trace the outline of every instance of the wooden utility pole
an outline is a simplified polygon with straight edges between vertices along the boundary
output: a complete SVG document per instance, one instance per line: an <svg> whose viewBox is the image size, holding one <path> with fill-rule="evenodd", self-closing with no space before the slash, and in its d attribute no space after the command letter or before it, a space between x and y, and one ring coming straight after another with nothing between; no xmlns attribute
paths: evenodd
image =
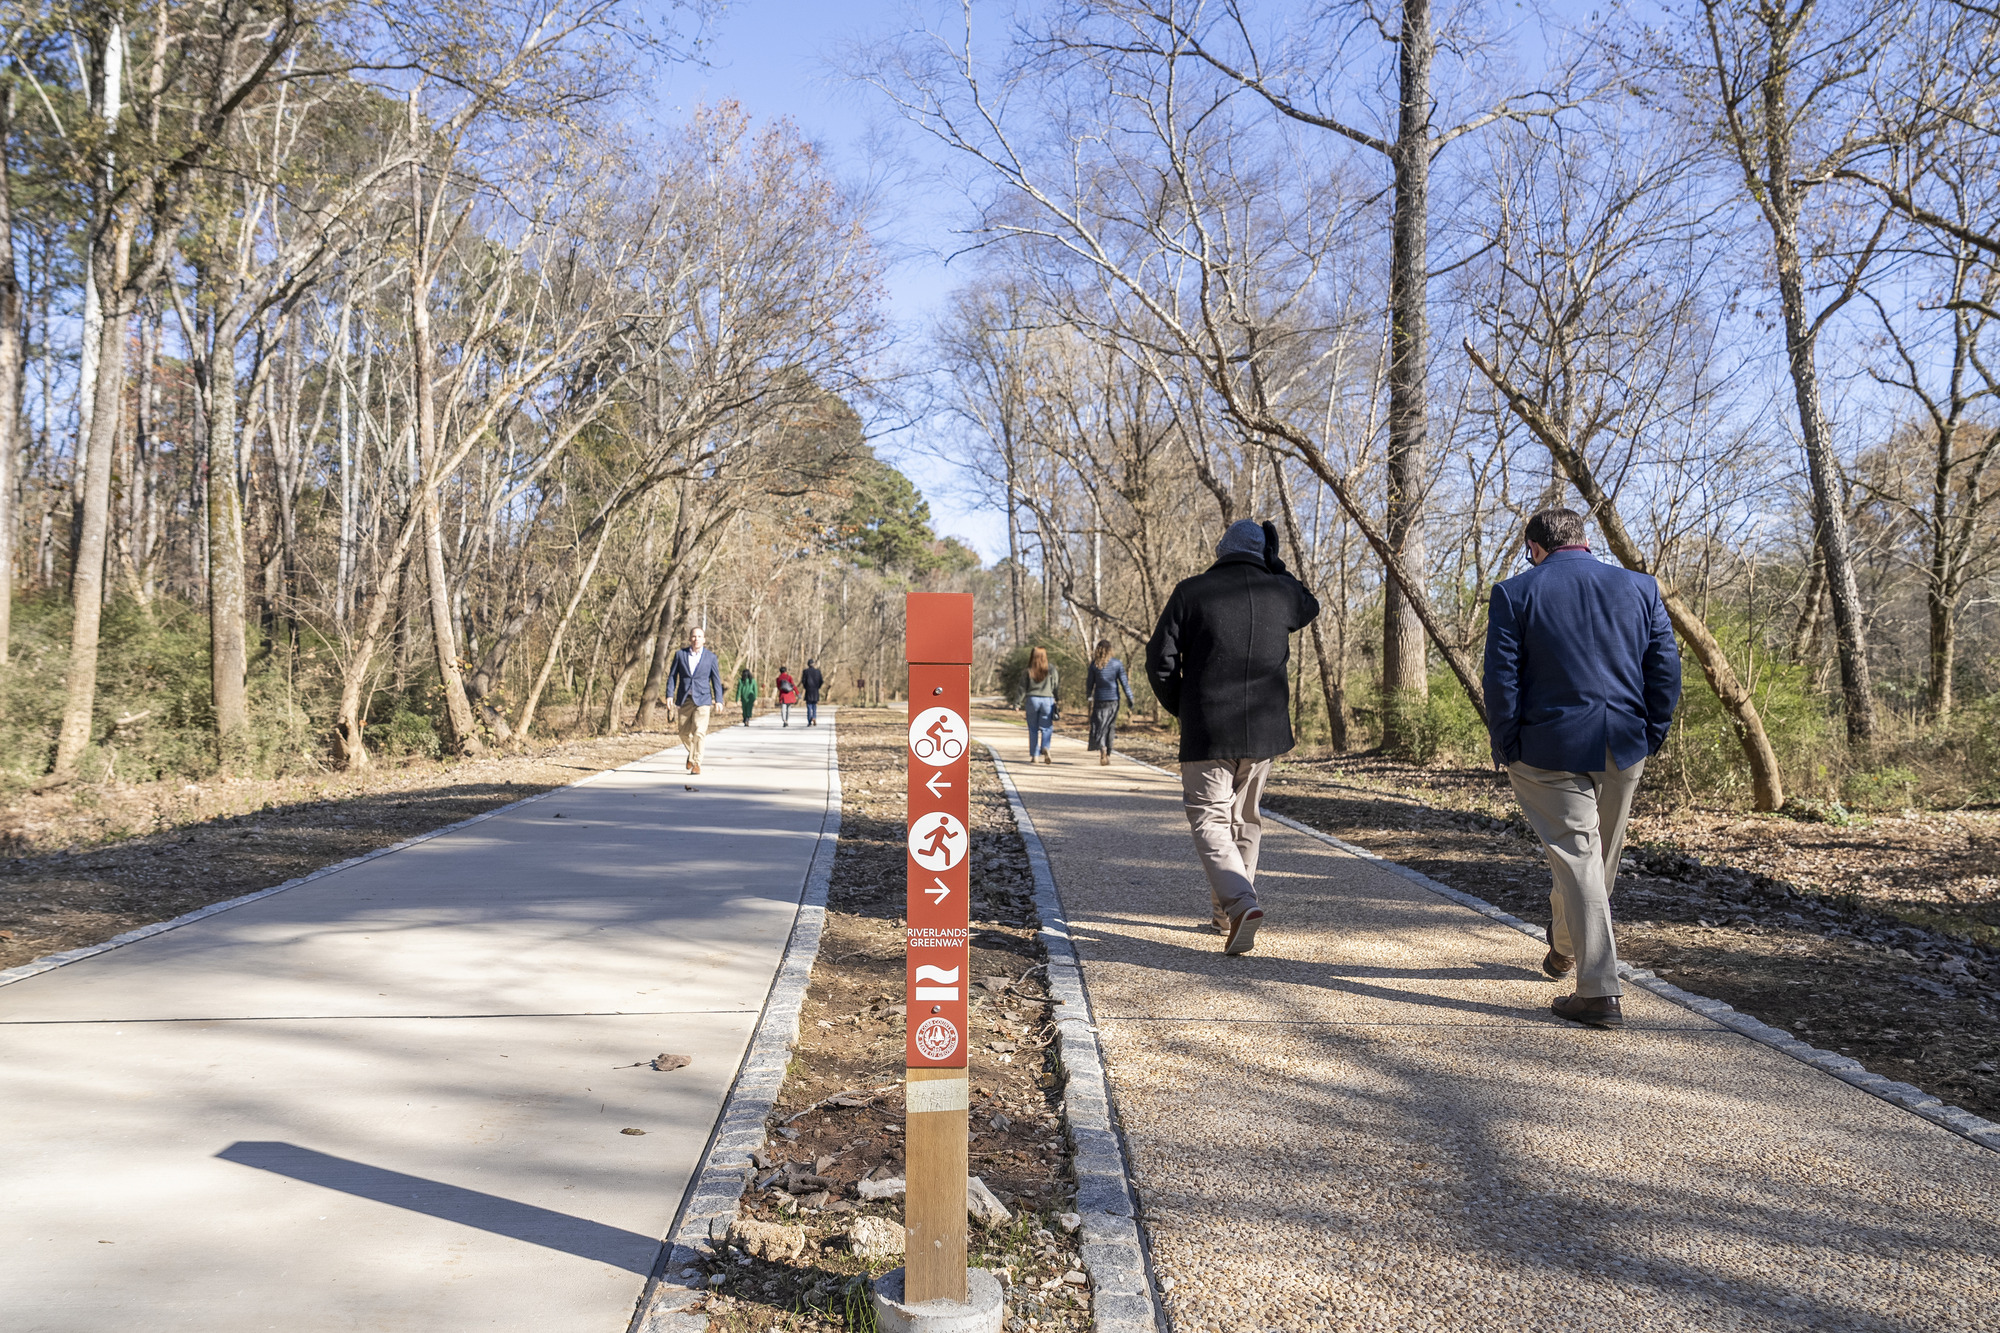
<svg viewBox="0 0 2000 1333"><path fill-rule="evenodd" d="M939 1300L967 1302L968 1075L967 1026L969 971L969 676L973 639L973 597L968 594L910 594L906 604L906 657L909 675L906 984L906 1263L903 1300L910 1304Z"/></svg>

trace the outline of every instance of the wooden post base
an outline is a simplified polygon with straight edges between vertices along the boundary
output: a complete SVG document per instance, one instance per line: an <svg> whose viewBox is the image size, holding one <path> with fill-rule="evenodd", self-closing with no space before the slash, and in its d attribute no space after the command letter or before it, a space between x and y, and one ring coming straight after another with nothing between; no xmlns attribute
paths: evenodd
<svg viewBox="0 0 2000 1333"><path fill-rule="evenodd" d="M912 1068L906 1070L906 1252L904 1301L914 1304L934 1300L967 1301L968 1227L968 1078L966 1069Z"/></svg>

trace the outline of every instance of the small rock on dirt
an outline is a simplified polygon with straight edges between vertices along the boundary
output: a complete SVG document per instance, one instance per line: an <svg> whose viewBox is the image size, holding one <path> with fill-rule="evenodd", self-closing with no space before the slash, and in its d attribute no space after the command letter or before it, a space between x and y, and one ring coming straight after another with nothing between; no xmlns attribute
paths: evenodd
<svg viewBox="0 0 2000 1333"><path fill-rule="evenodd" d="M798 1258L806 1244L806 1230L802 1227L750 1220L738 1220L729 1227L728 1237L731 1243L751 1256L774 1262L789 1262Z"/></svg>
<svg viewBox="0 0 2000 1333"><path fill-rule="evenodd" d="M1012 1220L1012 1214L984 1183L980 1177L968 1177L968 1214L973 1220L988 1226L1004 1224Z"/></svg>
<svg viewBox="0 0 2000 1333"><path fill-rule="evenodd" d="M871 1216L865 1216L855 1220L847 1232L848 1245L855 1257L867 1260L890 1258L905 1253L905 1229L885 1219Z"/></svg>
<svg viewBox="0 0 2000 1333"><path fill-rule="evenodd" d="M905 1189L905 1180L898 1175L878 1180L862 1180L857 1187L858 1196L865 1201L876 1201L902 1195Z"/></svg>
<svg viewBox="0 0 2000 1333"><path fill-rule="evenodd" d="M1057 1220L1065 1233L1075 1233L1080 1226L1080 1216L1073 1212L1067 1212L1059 1215Z"/></svg>

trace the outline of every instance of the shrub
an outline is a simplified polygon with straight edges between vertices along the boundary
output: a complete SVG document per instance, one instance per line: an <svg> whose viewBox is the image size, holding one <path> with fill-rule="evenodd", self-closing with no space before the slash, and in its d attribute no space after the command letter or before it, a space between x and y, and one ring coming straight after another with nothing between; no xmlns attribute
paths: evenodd
<svg viewBox="0 0 2000 1333"><path fill-rule="evenodd" d="M78 763L83 781L137 782L211 776L218 767L211 692L209 630L205 608L159 596L147 607L130 598L116 598L105 606L90 745ZM19 789L39 781L49 768L62 709L71 616L67 601L57 595L16 599L8 664L0 669L0 788ZM288 654L277 652L253 625L249 685L250 718L233 767L249 776L275 776L318 765L321 743L287 676Z"/></svg>
<svg viewBox="0 0 2000 1333"><path fill-rule="evenodd" d="M1011 706L1022 707L1025 694L1024 679L1032 647L1041 646L1047 649L1049 661L1058 674L1057 697L1061 708L1077 712L1084 711L1087 663L1062 641L1049 637L1038 636L1026 644L1016 647L1000 660L994 669L999 687Z"/></svg>
<svg viewBox="0 0 2000 1333"><path fill-rule="evenodd" d="M435 759L441 756L443 747L432 718L399 705L386 723L370 724L367 729L378 752L389 758L412 757Z"/></svg>
<svg viewBox="0 0 2000 1333"><path fill-rule="evenodd" d="M1424 764L1439 763L1482 765L1489 761L1491 748L1487 730L1455 675L1446 669L1432 671L1427 694L1391 693L1383 698L1383 715L1394 720L1407 745L1402 757Z"/></svg>
<svg viewBox="0 0 2000 1333"><path fill-rule="evenodd" d="M1914 803L1919 782L1918 774L1905 766L1888 766L1849 774L1843 780L1842 789L1846 804L1852 808L1881 811L1905 809Z"/></svg>

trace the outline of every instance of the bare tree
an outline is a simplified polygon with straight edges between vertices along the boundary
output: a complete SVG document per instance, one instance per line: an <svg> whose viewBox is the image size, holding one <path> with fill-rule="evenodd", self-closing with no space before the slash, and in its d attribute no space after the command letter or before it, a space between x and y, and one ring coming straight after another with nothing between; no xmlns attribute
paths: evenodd
<svg viewBox="0 0 2000 1333"><path fill-rule="evenodd" d="M2000 458L2000 429L1975 414L2000 394L1984 348L1993 316L1988 297L1994 274L1975 246L1953 237L1943 308L1933 317L1947 329L1942 358L1909 328L1922 313L1895 309L1871 293L1893 361L1875 377L1905 392L1921 412L1918 422L1860 460L1858 486L1869 501L1887 507L1897 525L1911 529L1923 575L1927 639L1925 701L1933 720L1949 719L1955 708L1959 614L1970 586L2000 561L1993 523L2000 510L1994 465Z"/></svg>
<svg viewBox="0 0 2000 1333"><path fill-rule="evenodd" d="M76 34L91 50L98 92L91 122L73 127L76 176L91 182L89 246L99 319L75 558L71 584L72 619L65 701L52 768L54 779L69 780L90 740L109 532L112 470L124 398L127 326L142 297L153 288L172 259L181 228L197 201L188 185L225 139L228 126L298 40L306 19L289 0L221 0L188 12L161 5L138 32L146 55L129 83L141 92L128 115L125 105L127 33L121 20L108 14Z"/></svg>
<svg viewBox="0 0 2000 1333"><path fill-rule="evenodd" d="M1441 127L1436 68L1441 36L1460 60L1470 63L1481 42L1471 30L1440 32L1431 0L1400 0L1393 29L1371 6L1328 4L1301 18L1292 36L1266 42L1242 0L1216 5L1178 0L1137 0L1127 24L1142 32L1150 25L1167 36L1148 53L1165 62L1191 55L1218 70L1290 121L1315 128L1381 159L1390 173L1388 283L1389 339L1383 538L1401 564L1385 587L1381 682L1386 698L1429 693L1424 619L1408 601L1403 574L1421 582L1427 569L1424 523L1431 460L1430 321L1430 198L1434 160L1455 140L1496 122L1550 114L1561 99L1545 90L1499 99ZM1348 44L1373 33L1394 60L1393 96L1374 118L1387 124L1380 130L1367 127L1373 109L1355 98L1346 80L1328 75L1349 63ZM1399 707L1386 711L1384 744L1400 748ZM1318 35L1330 28L1345 34L1328 50ZM1066 39L1096 47L1090 36Z"/></svg>
<svg viewBox="0 0 2000 1333"><path fill-rule="evenodd" d="M9 660L14 575L17 481L15 472L21 452L17 436L22 417L20 392L23 376L23 309L13 243L13 190L10 146L14 127L17 89L11 80L0 94L0 666Z"/></svg>
<svg viewBox="0 0 2000 1333"><path fill-rule="evenodd" d="M1830 321L1860 292L1887 226L1887 213L1866 214L1835 200L1813 205L1878 143L1868 113L1871 91L1912 10L1881 0L1793 0L1747 8L1702 0L1699 21L1688 25L1667 57L1676 69L1701 75L1708 92L1690 98L1685 112L1701 131L1719 120L1721 148L1766 227L1780 304L1786 356L1810 485L1820 552L1833 611L1848 736L1859 747L1872 745L1878 724L1867 649L1866 623L1850 540L1844 474L1821 388L1820 343Z"/></svg>
<svg viewBox="0 0 2000 1333"><path fill-rule="evenodd" d="M969 46L935 43L900 48L874 66L871 77L915 122L984 167L1003 188L985 207L982 230L1023 246L1029 264L1048 270L1078 264L1099 284L1125 292L1143 323L1124 318L1106 332L1185 361L1236 428L1303 463L1331 490L1386 569L1482 717L1484 708L1478 672L1433 609L1424 577L1360 500L1349 469L1335 465L1308 420L1292 411L1307 395L1305 384L1273 376L1284 359L1308 373L1322 358L1298 347L1326 334L1313 302L1320 293L1321 268L1348 242L1352 211L1334 179L1308 178L1289 193L1259 188L1265 178L1299 180L1297 161L1255 163L1254 143L1228 115L1236 85L1229 79L1204 84L1192 67L1205 63L1184 46L1134 60L1101 46L1089 78L1047 86L1048 114L1077 128L1050 159L1029 148L992 100ZM1088 328L1117 304L1074 302L1060 306L1065 317Z"/></svg>

